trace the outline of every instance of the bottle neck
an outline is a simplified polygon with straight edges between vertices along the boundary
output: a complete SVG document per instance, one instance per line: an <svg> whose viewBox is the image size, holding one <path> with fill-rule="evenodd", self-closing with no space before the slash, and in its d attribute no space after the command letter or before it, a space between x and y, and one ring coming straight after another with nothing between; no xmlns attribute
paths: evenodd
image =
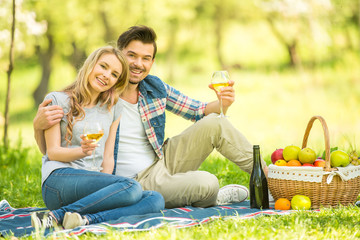
<svg viewBox="0 0 360 240"><path fill-rule="evenodd" d="M261 160L260 151L259 147L254 147L253 150L253 167L256 168L260 167L261 169Z"/></svg>

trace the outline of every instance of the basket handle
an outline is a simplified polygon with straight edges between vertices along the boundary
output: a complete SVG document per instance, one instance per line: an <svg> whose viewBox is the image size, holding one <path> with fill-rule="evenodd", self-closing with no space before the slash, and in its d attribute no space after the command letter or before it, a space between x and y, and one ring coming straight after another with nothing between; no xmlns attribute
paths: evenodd
<svg viewBox="0 0 360 240"><path fill-rule="evenodd" d="M313 116L310 120L305 131L304 137L303 139L302 148L306 148L309 135L309 134L314 122L316 119L319 120L322 125L324 134L325 144L325 165L324 170L327 171L331 171L330 158L330 146L329 133L327 125L323 117L319 116Z"/></svg>

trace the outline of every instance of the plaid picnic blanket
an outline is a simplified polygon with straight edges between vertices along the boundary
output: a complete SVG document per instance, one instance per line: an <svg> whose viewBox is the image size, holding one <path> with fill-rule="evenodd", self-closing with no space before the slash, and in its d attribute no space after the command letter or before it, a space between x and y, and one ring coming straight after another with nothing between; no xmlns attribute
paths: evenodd
<svg viewBox="0 0 360 240"><path fill-rule="evenodd" d="M100 235L105 234L111 230L126 231L144 231L164 227L164 226L178 228L183 228L195 226L209 222L220 218L224 219L231 218L240 218L244 219L264 215L274 215L287 214L293 211L279 211L271 209L266 210L252 209L249 206L249 201L228 205L218 206L206 208L186 207L181 208L167 209L160 213L155 213L143 215L138 215L121 217L116 220L87 226L83 226L68 230L60 229L47 229L39 233L31 226L31 213L34 211L46 211L46 208L35 208L31 207L15 209L5 200L0 201L0 237L12 236L19 237L40 234L44 236L68 236L81 235L88 232Z"/></svg>

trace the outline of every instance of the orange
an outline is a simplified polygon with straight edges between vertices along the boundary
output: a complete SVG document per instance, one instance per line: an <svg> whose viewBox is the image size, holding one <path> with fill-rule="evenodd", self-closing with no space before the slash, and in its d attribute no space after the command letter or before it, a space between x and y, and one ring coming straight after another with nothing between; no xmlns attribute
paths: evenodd
<svg viewBox="0 0 360 240"><path fill-rule="evenodd" d="M287 162L286 166L302 166L301 162L297 160L291 160Z"/></svg>
<svg viewBox="0 0 360 240"><path fill-rule="evenodd" d="M288 199L284 198L279 198L275 203L275 210L289 210L291 206L291 202Z"/></svg>

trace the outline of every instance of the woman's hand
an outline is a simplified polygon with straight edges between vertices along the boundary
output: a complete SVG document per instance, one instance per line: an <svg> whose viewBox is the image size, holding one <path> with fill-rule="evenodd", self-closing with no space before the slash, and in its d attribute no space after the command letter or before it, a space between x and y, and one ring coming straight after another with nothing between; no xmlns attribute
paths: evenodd
<svg viewBox="0 0 360 240"><path fill-rule="evenodd" d="M94 143L96 141L94 140L88 140L85 134L84 136L83 134L79 137L83 140L80 142L83 153L87 156L91 156L91 155L94 150L98 145Z"/></svg>

